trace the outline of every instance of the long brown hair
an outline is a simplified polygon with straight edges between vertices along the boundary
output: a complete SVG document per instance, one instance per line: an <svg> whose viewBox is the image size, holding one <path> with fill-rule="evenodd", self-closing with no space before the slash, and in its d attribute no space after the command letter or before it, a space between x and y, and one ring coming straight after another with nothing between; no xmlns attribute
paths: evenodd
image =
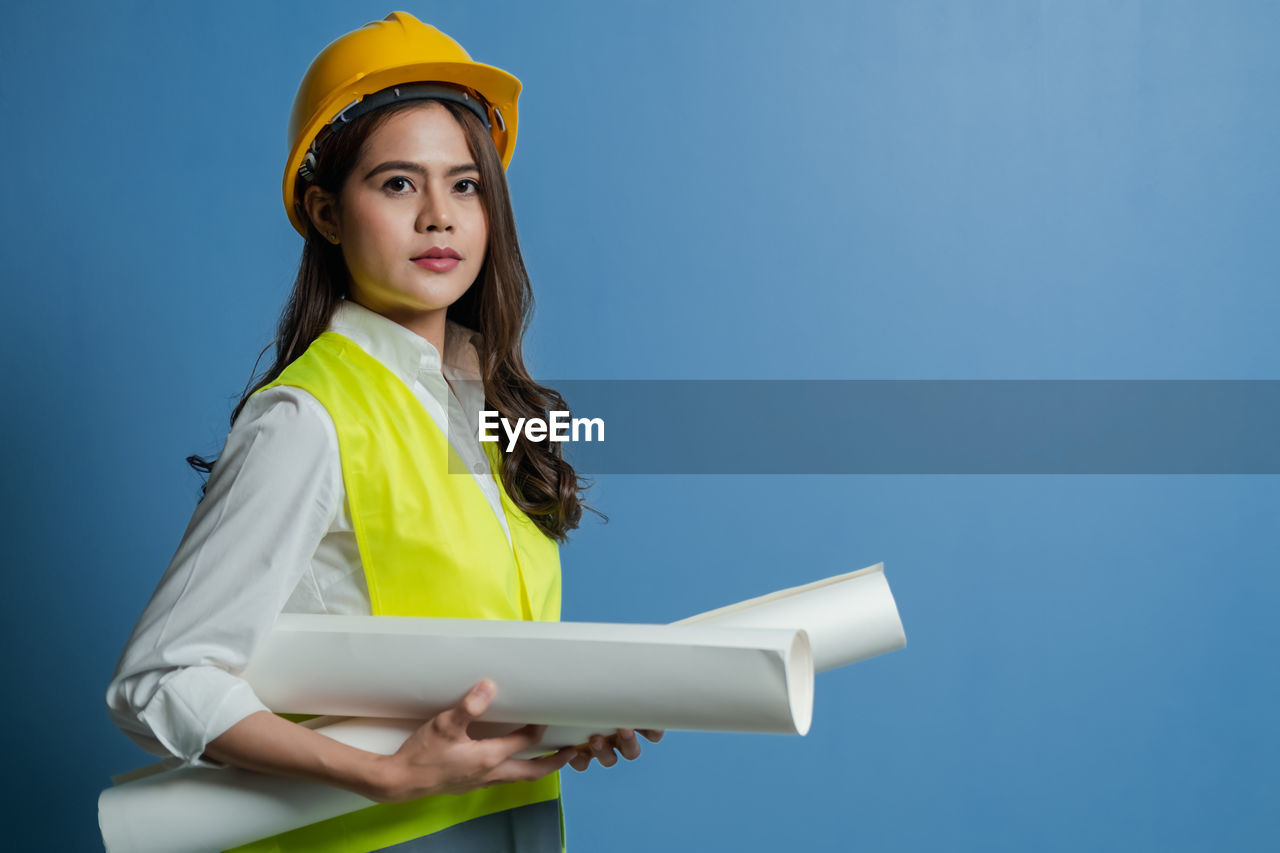
<svg viewBox="0 0 1280 853"><path fill-rule="evenodd" d="M474 284L448 309L447 317L481 334L480 359L486 406L514 424L517 418L545 417L549 411L569 409L559 393L535 382L524 367L522 343L534 306L532 290L519 246L504 169L487 130L470 110L448 101L432 101L443 105L461 125L480 172L482 202L488 222L488 245L484 262ZM347 290L348 275L341 249L325 240L309 217L304 217L307 231L294 286L279 320L274 344L276 360L258 381L251 378L231 417L232 426L252 394L277 378L328 326L331 316ZM586 485L563 456L558 442L531 442L522 436L509 453L500 441L502 453L501 479L510 497L547 536L564 543L569 530L578 528L583 509L597 512L578 497ZM329 134L319 149L312 182L340 199L342 186L362 155L365 141L393 114L423 104L423 100L398 101L359 117ZM191 455L186 461L195 469L209 474L217 461Z"/></svg>

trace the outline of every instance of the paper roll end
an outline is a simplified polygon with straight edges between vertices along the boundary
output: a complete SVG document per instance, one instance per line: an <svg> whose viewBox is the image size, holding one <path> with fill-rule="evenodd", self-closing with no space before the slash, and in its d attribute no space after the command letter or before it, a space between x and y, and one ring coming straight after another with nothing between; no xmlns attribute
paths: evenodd
<svg viewBox="0 0 1280 853"><path fill-rule="evenodd" d="M792 712L793 725L796 733L802 736L807 734L811 726L813 707L815 669L810 641L807 632L803 630L797 630L792 641L788 657L788 690Z"/></svg>
<svg viewBox="0 0 1280 853"><path fill-rule="evenodd" d="M114 853L114 851L120 849L114 843L114 832L109 832L107 824L109 823L107 815L107 811L104 807L105 801L113 788L108 788L100 792L97 802L97 812L100 835L101 835L106 853Z"/></svg>

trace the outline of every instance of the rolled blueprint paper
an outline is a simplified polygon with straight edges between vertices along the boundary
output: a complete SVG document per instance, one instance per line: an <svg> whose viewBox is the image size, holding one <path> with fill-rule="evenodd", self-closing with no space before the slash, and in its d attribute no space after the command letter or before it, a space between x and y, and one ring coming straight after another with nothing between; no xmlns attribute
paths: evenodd
<svg viewBox="0 0 1280 853"><path fill-rule="evenodd" d="M812 651L815 671L823 672L905 647L905 633L881 563L869 567L809 584L786 589L690 617L672 624L799 629L807 633ZM541 742L520 757L531 757L561 746L585 743L593 733L609 733L608 729L561 726L548 728Z"/></svg>
<svg viewBox="0 0 1280 853"><path fill-rule="evenodd" d="M883 562L860 570L772 593L690 617L672 624L679 625L709 625L741 627L802 629L808 634L816 672L823 672L906 647L906 638L896 605L883 571Z"/></svg>
<svg viewBox="0 0 1280 853"><path fill-rule="evenodd" d="M284 614L241 675L274 712L427 719L452 706L481 678L492 678L499 686L496 698L480 719L491 722L567 726L610 730L621 727L805 734L811 720L813 672L807 637L795 629L436 619L405 617Z"/></svg>
<svg viewBox="0 0 1280 853"><path fill-rule="evenodd" d="M623 727L806 733L811 720L813 675L811 654L803 631L714 627L326 616L284 614L243 675L271 709L284 712L368 715L317 728L318 732L367 751L392 754L426 718L454 705L479 678L490 677L499 685L498 693L483 717L494 734L514 728L516 723L549 721L590 731ZM104 791L99 800L99 823L108 853L190 853L221 850L367 807L373 801L334 787L233 769L186 768L155 773ZM372 718L390 712L410 719ZM522 755L528 757L549 751L536 748ZM420 680L405 674L422 671Z"/></svg>
<svg viewBox="0 0 1280 853"><path fill-rule="evenodd" d="M372 805L372 801L337 788L232 769L190 768L162 772L106 790L99 799L100 823L108 853L198 853L222 850ZM732 605L683 620L692 629L701 621L732 620L733 625L773 627L780 624L809 633L817 668L824 670L905 646L905 636L880 565ZM370 752L392 753L417 728L418 719L351 719L317 728L322 733ZM675 726L633 725L560 725L550 728L543 742L547 748L583 742L590 733L619 727L678 728ZM430 672L434 681L439 661L414 658L409 672ZM582 682L623 669L611 661L601 672L575 673ZM500 685L494 705L511 698L508 682L486 670ZM459 684L448 704L453 704L479 677ZM637 680L652 669L646 665L623 675ZM677 628L684 623L669 626L594 626L600 628ZM510 727L495 723L495 733ZM330 674L322 667L320 683ZM404 671L391 680L404 680ZM699 680L691 674L686 683Z"/></svg>
<svg viewBox="0 0 1280 853"><path fill-rule="evenodd" d="M319 783L281 778L234 768L185 768L164 771L105 790L99 797L99 823L107 853L214 853L374 805L373 801L346 790ZM392 754L419 725L420 721L385 719L356 719L335 723L316 730L336 740L372 752Z"/></svg>

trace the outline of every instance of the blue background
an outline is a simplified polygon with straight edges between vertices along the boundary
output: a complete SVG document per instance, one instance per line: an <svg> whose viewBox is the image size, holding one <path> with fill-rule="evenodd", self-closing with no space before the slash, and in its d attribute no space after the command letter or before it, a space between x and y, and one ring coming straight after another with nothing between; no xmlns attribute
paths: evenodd
<svg viewBox="0 0 1280 853"><path fill-rule="evenodd" d="M509 177L538 305L527 352L537 378L1280 379L1280 240L1280 5L1266 2L891 2L887 3L413 3L404 7L523 80L519 139ZM589 520L564 550L565 619L656 622L884 560L907 629L908 649L820 677L812 732L805 738L674 733L631 765L564 774L571 850L1251 850L1277 838L1277 477L1153 476L603 476L589 495L612 521ZM149 760L110 725L101 698L117 656L192 513L200 481L182 459L220 450L230 413L283 304L301 248L279 201L287 113L303 69L326 42L393 9L392 5L309 2L11 4L0 33L6 394L3 428L7 769L6 848L95 849L95 797L111 775Z"/></svg>

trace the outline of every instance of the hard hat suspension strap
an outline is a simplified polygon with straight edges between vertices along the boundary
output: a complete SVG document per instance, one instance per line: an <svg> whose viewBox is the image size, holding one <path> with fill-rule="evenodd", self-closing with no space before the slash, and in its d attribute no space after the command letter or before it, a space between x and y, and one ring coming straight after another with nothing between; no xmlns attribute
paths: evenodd
<svg viewBox="0 0 1280 853"><path fill-rule="evenodd" d="M299 177L309 182L315 174L317 152L323 139L340 126L350 123L359 117L379 108L398 101L429 99L449 101L465 106L480 118L487 130L491 130L492 125L488 115L489 104L472 90L461 86L439 82L415 82L392 86L370 94L344 107L317 135L311 144L298 170ZM495 112L500 128L505 129L505 124L495 107Z"/></svg>

